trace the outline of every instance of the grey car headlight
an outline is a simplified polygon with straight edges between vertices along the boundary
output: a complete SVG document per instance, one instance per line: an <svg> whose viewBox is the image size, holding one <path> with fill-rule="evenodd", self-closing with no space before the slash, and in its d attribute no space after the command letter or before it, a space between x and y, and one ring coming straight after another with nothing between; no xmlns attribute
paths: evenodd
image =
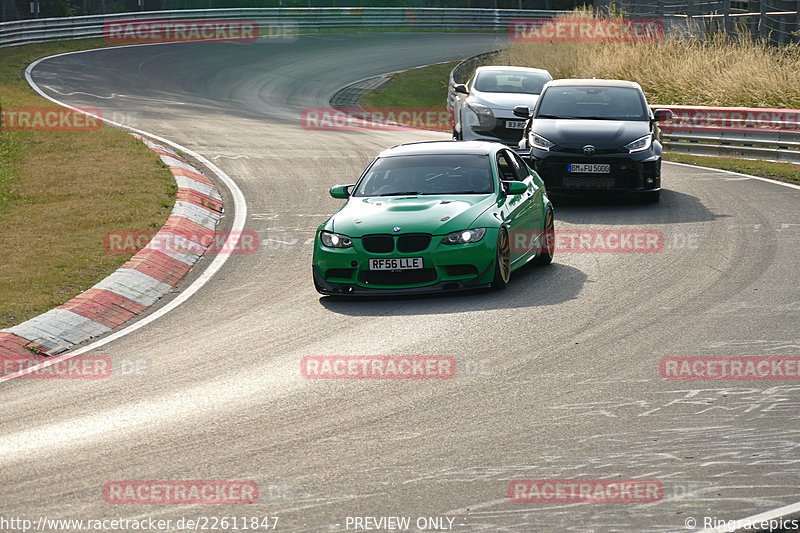
<svg viewBox="0 0 800 533"><path fill-rule="evenodd" d="M489 130L494 128L495 122L495 117L491 109L481 104L475 103L467 103L467 107L470 109L477 119L477 123L469 124L475 129L480 129Z"/></svg>

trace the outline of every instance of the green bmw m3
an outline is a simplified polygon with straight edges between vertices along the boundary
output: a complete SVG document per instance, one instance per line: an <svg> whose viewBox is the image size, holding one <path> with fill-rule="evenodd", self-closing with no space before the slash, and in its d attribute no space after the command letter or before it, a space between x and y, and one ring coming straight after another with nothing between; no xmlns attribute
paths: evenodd
<svg viewBox="0 0 800 533"><path fill-rule="evenodd" d="M333 198L348 199L343 207L317 229L313 257L313 278L317 291L326 295L379 295L405 293L431 293L487 287L502 289L508 282L512 271L530 262L549 264L553 259L554 237L553 208L541 179L516 153L499 143L479 141L458 142L446 141L407 144L389 148L377 156L354 185L336 185L329 190Z"/></svg>

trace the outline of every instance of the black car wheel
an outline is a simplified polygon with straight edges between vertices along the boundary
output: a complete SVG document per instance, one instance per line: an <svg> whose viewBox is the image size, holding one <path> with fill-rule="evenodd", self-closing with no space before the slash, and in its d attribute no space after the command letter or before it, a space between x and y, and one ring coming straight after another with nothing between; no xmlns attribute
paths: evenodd
<svg viewBox="0 0 800 533"><path fill-rule="evenodd" d="M547 265L552 263L555 245L554 218L552 209L548 209L545 218L545 226L543 238L543 243L540 239L540 244L543 248L534 260L534 263L538 265Z"/></svg>

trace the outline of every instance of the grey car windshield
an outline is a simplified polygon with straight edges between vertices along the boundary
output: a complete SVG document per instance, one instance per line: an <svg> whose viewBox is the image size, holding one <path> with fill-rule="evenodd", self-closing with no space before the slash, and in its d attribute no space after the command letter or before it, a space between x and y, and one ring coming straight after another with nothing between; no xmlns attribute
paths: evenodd
<svg viewBox="0 0 800 533"><path fill-rule="evenodd" d="M649 116L639 90L634 88L620 87L555 86L550 88L540 97L536 118L592 119L611 120L648 120Z"/></svg>
<svg viewBox="0 0 800 533"><path fill-rule="evenodd" d="M540 94L545 83L552 79L549 75L542 73L532 73L509 71L493 71L492 70L479 72L475 81L474 88L479 91L484 92L514 93L533 94Z"/></svg>
<svg viewBox="0 0 800 533"><path fill-rule="evenodd" d="M376 159L359 182L352 196L371 196L428 195L449 194L490 194L494 189L489 156L466 154L447 154L445 155L413 155L395 156Z"/></svg>

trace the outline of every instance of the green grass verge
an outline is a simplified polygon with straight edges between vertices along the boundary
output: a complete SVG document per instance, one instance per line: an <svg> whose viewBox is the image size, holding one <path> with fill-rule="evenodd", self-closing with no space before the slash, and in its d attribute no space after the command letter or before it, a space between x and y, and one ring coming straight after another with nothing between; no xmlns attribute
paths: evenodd
<svg viewBox="0 0 800 533"><path fill-rule="evenodd" d="M727 157L699 156L683 154L665 153L664 160L701 166L725 170L783 181L796 183L800 182L800 165L790 163L740 159Z"/></svg>
<svg viewBox="0 0 800 533"><path fill-rule="evenodd" d="M362 96L361 103L365 108L384 108L401 107L406 108L443 109L446 103L448 88L449 73L457 65L458 61L410 70L393 75L390 81L377 89Z"/></svg>
<svg viewBox="0 0 800 533"><path fill-rule="evenodd" d="M148 148L125 132L107 127L92 131L0 131L0 258L0 328L14 325L63 303L96 283L124 263L131 256L107 254L104 248L103 237L108 231L151 230L162 226L174 204L176 189L171 173ZM88 40L79 42L48 43L1 49L0 58L0 106L5 109L55 106L32 91L22 77L23 70L35 59L56 53L109 46L104 40Z"/></svg>

